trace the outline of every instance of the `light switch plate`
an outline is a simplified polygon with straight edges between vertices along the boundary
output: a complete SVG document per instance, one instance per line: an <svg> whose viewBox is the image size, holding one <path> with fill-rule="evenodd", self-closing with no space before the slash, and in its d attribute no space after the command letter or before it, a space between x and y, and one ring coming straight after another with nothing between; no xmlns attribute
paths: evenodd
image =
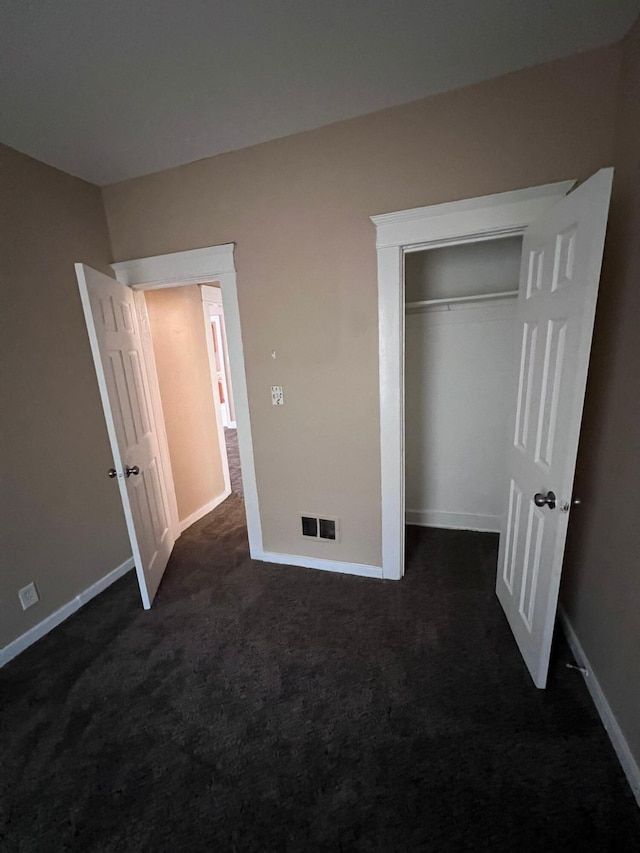
<svg viewBox="0 0 640 853"><path fill-rule="evenodd" d="M280 405L284 405L283 386L271 386L271 390L272 404L280 406Z"/></svg>

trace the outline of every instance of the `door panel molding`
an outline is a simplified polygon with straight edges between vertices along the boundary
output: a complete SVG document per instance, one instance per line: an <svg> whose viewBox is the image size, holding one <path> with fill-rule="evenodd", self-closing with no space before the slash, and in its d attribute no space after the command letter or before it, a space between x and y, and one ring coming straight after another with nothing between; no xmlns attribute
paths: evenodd
<svg viewBox="0 0 640 853"><path fill-rule="evenodd" d="M532 323L537 323L540 341L535 356L527 361L525 351L521 351L520 376L533 365L531 402L527 443L511 445L507 453L509 475L524 494L520 538L525 540L524 554L515 561L515 573L508 584L502 576L497 578L496 591L522 655L536 686L543 689L546 685L569 518L595 312L613 173L613 169L601 169L529 226L524 235L519 298L516 321L520 333ZM504 561L508 535L503 527L498 560ZM535 287L531 287L531 257L541 258L535 277ZM511 414L518 423L517 404Z"/></svg>
<svg viewBox="0 0 640 853"><path fill-rule="evenodd" d="M161 580L175 540L171 526L166 493L162 488L154 488L148 472L157 465L160 449L150 418L150 396L146 371L136 371L134 363L142 358L142 339L135 316L134 293L114 279L78 262L75 268L115 469L142 600L145 610L150 607ZM153 523L154 513L158 521Z"/></svg>

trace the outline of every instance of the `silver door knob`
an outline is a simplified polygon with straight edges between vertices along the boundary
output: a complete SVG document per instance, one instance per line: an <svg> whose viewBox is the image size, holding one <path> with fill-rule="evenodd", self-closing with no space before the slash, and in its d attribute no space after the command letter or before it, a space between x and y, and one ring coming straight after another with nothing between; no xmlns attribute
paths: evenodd
<svg viewBox="0 0 640 853"><path fill-rule="evenodd" d="M536 493L534 497L534 502L536 506L541 507L548 506L548 508L552 510L556 508L556 496L553 491L549 491L546 496L540 493Z"/></svg>
<svg viewBox="0 0 640 853"><path fill-rule="evenodd" d="M115 468L110 468L108 471L108 477L112 479L117 477L117 472Z"/></svg>
<svg viewBox="0 0 640 853"><path fill-rule="evenodd" d="M140 471L139 466L135 465L133 466L127 466L125 469L125 473L126 477L128 477L132 475L136 476L139 475Z"/></svg>

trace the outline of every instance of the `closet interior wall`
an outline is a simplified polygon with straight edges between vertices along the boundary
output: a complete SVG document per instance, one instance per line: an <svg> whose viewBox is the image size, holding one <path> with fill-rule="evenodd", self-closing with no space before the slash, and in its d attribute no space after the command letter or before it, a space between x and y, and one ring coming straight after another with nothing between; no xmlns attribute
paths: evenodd
<svg viewBox="0 0 640 853"><path fill-rule="evenodd" d="M498 531L504 501L507 436L515 358L515 312L521 253L521 237L511 238L411 252L405 257L405 453L406 523L463 529Z"/></svg>

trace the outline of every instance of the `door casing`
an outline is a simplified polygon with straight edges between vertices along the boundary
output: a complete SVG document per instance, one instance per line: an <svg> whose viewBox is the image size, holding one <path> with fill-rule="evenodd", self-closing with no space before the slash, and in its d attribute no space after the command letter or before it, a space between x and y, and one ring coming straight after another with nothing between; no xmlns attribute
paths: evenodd
<svg viewBox="0 0 640 853"><path fill-rule="evenodd" d="M196 284L216 284L221 288L226 327L232 385L235 393L236 418L250 554L253 559L264 559L262 533L257 489L251 429L234 260L234 243L115 263L111 265L119 282L139 291L168 288ZM165 429L161 410L156 416L167 488L170 493L169 501L176 528L178 528L177 510ZM152 350L147 356L146 369L153 387L155 368ZM207 327L207 320L203 310L203 322ZM138 299L145 300L141 292Z"/></svg>
<svg viewBox="0 0 640 853"><path fill-rule="evenodd" d="M404 574L405 524L404 449L404 258L407 253L437 247L458 245L521 235L529 224L567 194L577 182L570 180L530 188L419 208L372 216L371 220L375 226L378 273L379 373L382 515L382 577L388 579L400 580Z"/></svg>

